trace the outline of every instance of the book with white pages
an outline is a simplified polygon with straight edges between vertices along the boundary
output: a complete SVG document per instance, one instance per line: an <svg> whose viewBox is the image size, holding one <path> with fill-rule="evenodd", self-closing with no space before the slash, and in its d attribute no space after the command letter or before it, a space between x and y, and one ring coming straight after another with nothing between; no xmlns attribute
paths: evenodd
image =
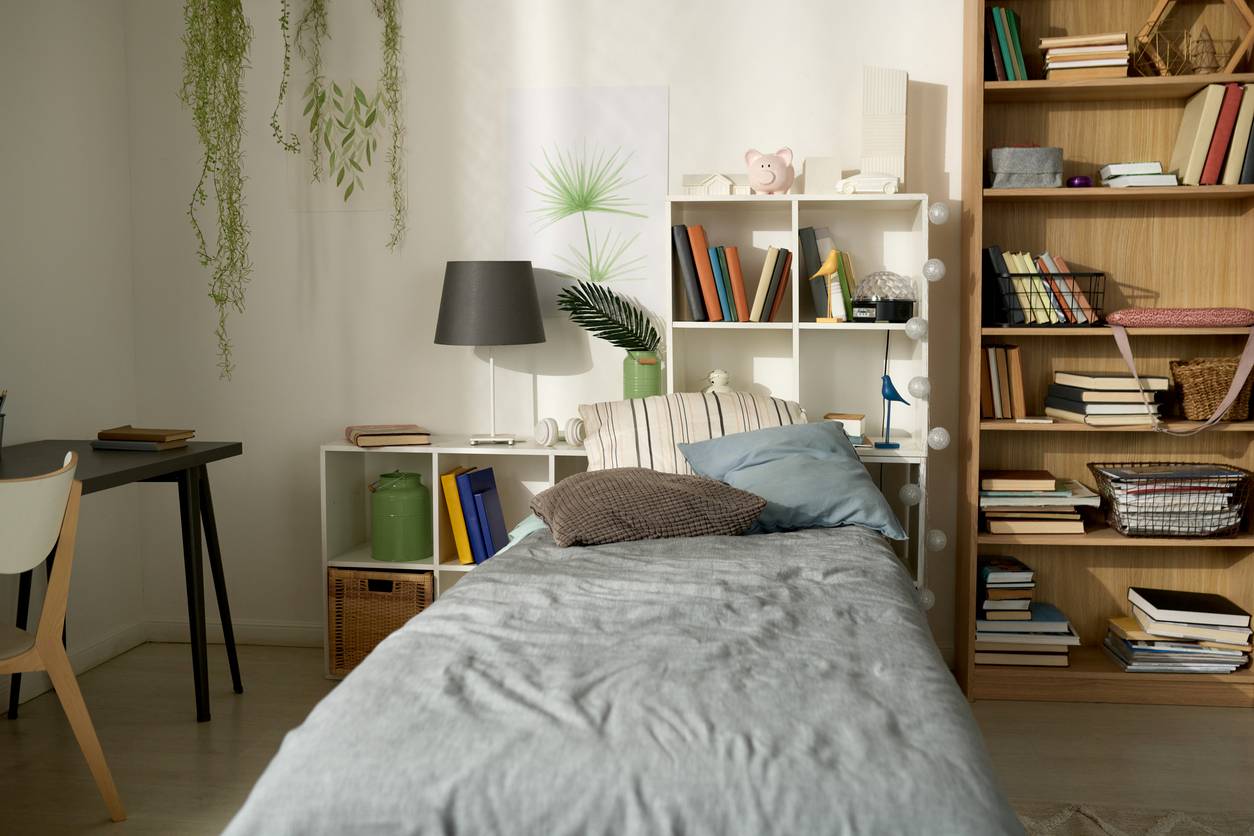
<svg viewBox="0 0 1254 836"><path fill-rule="evenodd" d="M993 600L987 599L982 602L982 609L989 611L1020 611L1030 609L1031 600L1026 598L1021 599L1015 599Z"/></svg>
<svg viewBox="0 0 1254 836"><path fill-rule="evenodd" d="M1115 163L1104 165L1099 170L1099 176L1103 181L1118 176L1152 174L1159 174L1163 173L1162 163L1155 161L1147 162L1137 162Z"/></svg>
<svg viewBox="0 0 1254 836"><path fill-rule="evenodd" d="M1079 60L1075 61L1046 61L1045 70L1072 69L1104 67L1119 67L1128 65L1128 58L1109 58L1105 59Z"/></svg>
<svg viewBox="0 0 1254 836"><path fill-rule="evenodd" d="M1205 624L1249 629L1251 625L1251 615L1229 599L1216 593L1182 591L1133 586L1128 588L1128 600L1155 620L1191 624Z"/></svg>
<svg viewBox="0 0 1254 836"><path fill-rule="evenodd" d="M1018 644L1080 646L1081 642L1080 637L1072 630L1065 633L1038 633L1016 632L1012 634L1001 631L976 630L975 642L1012 642ZM1031 624L1031 622L995 622L999 625L1018 625Z"/></svg>
<svg viewBox="0 0 1254 836"><path fill-rule="evenodd" d="M1065 275L1066 271L1060 270L1052 255L1047 251L1040 256L1052 274L1059 276L1055 283L1072 315L1076 320L1077 324L1087 324L1089 320L1082 307L1077 301L1075 294L1081 292L1074 284L1074 280L1070 275Z"/></svg>
<svg viewBox="0 0 1254 836"><path fill-rule="evenodd" d="M1102 180L1102 186L1114 188L1141 187L1173 187L1179 185L1177 176L1173 174L1143 174L1139 175L1124 175Z"/></svg>
<svg viewBox="0 0 1254 836"><path fill-rule="evenodd" d="M1044 496L986 495L982 491L979 503L981 507L1040 506L1080 506L1099 507L1101 502L1100 496L1090 489L1076 480L1058 480L1059 487L1067 491L1063 496Z"/></svg>
<svg viewBox="0 0 1254 836"><path fill-rule="evenodd" d="M1200 625L1161 621L1154 619L1134 604L1131 610L1144 631L1152 635L1168 638L1199 640L1235 645L1243 645L1249 642L1251 635L1251 629L1213 625Z"/></svg>

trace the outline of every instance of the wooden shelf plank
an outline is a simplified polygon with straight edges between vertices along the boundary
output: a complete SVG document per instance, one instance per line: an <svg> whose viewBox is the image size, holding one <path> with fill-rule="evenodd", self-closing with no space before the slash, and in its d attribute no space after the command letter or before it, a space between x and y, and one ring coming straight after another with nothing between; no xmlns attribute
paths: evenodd
<svg viewBox="0 0 1254 836"><path fill-rule="evenodd" d="M1185 186L1150 188L1112 188L1108 187L1064 188L983 189L984 202L1112 202L1135 201L1208 200L1240 200L1254 197L1254 185L1238 185L1234 186Z"/></svg>
<svg viewBox="0 0 1254 836"><path fill-rule="evenodd" d="M1014 327L987 326L981 328L981 336L1006 337L1010 336L1057 337L1111 337L1113 331L1109 326L1086 327L1042 327L1022 326ZM1138 328L1129 330L1128 334L1133 337L1156 336L1196 336L1201 337L1224 336L1249 336L1250 328L1234 327L1205 329L1193 328Z"/></svg>
<svg viewBox="0 0 1254 836"><path fill-rule="evenodd" d="M732 322L724 321L674 321L671 326L677 330L789 330L793 327L791 322L742 322L736 321Z"/></svg>
<svg viewBox="0 0 1254 836"><path fill-rule="evenodd" d="M1057 432L1153 432L1150 426L1094 426L1066 421L1056 420L1052 424L1029 423L1019 423L1012 419L987 419L980 422L981 431ZM1213 427L1212 432L1254 432L1254 421L1219 423ZM1164 424L1173 429L1189 429L1199 427L1204 422L1181 420L1166 420Z"/></svg>
<svg viewBox="0 0 1254 836"><path fill-rule="evenodd" d="M1128 101L1186 99L1209 84L1254 83L1254 73L1225 74L1073 80L988 81L984 83L984 103Z"/></svg>
<svg viewBox="0 0 1254 836"><path fill-rule="evenodd" d="M1108 527L1090 529L1084 534L993 534L982 532L978 533L977 542L983 545L1044 545L1095 548L1126 547L1189 548L1236 548L1254 550L1254 533L1246 532L1231 537L1213 538L1127 537Z"/></svg>

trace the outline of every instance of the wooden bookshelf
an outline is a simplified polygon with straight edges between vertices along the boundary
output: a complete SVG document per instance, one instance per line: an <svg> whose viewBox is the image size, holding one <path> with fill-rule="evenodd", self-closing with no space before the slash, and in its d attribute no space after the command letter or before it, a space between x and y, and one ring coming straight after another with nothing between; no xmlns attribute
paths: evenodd
<svg viewBox="0 0 1254 836"><path fill-rule="evenodd" d="M1092 485L1089 462L1169 460L1228 462L1254 470L1254 421L1239 422L1183 439L1139 428L1092 427L1070 423L1032 424L980 418L979 388L983 343L1020 344L1029 414L1041 414L1045 389L1057 370L1123 371L1109 327L996 327L983 325L981 305L982 247L1059 252L1077 269L1103 270L1107 276L1105 311L1128 307L1248 306L1254 294L1254 186L1181 187L1153 189L986 189L985 156L995 146L1034 144L1064 148L1064 178L1084 173L1097 180L1097 168L1109 162L1169 159L1187 99L1209 83L1254 83L1250 66L1233 75L1010 82L985 81L983 72L985 0L967 0L965 38L967 75L964 84L964 231L961 424L965 449L959 498L956 674L970 698L1254 706L1254 672L1248 667L1228 676L1126 674L1100 649L1108 617L1127 613L1126 587L1133 584L1219 592L1254 610L1254 535L1248 519L1235 537L1212 539L1128 538L1097 522L1084 535L991 535L978 530L978 473L981 468L1039 468ZM975 666L973 645L977 610L977 556L982 553L1014 554L1036 570L1038 598L1055 604L1067 615L1082 639L1067 668ZM996 0L1019 14L1027 69L1032 79L1044 78L1036 41L1045 35L1127 31L1134 35L1150 12L1154 0ZM1156 329L1131 331L1143 374L1166 375L1171 359L1236 355L1247 329ZM1199 6L1202 22L1221 40L1232 28L1221 7Z"/></svg>

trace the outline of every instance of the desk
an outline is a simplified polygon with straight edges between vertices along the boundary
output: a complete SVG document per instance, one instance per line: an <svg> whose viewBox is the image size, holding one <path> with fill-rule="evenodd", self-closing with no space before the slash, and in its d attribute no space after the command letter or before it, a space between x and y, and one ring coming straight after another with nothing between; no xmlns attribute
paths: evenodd
<svg viewBox="0 0 1254 836"><path fill-rule="evenodd" d="M241 442L192 442L185 448L159 452L95 451L88 440L47 440L5 447L0 458L0 480L43 474L59 468L67 451L76 452L79 460L75 478L82 482L84 495L136 482L174 482L178 487L184 564L185 568L197 720L203 722L210 720L202 550L202 524L235 694L243 692L206 464L243 454ZM31 576L29 571L20 577L17 626L25 630L29 607ZM11 677L9 718L17 717L20 673Z"/></svg>

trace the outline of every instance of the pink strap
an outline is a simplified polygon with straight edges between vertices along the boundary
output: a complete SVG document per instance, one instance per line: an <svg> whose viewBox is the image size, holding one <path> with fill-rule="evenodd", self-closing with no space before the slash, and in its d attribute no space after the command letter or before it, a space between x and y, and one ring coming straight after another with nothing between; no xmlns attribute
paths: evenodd
<svg viewBox="0 0 1254 836"><path fill-rule="evenodd" d="M1173 430L1163 425L1154 411L1150 410L1150 401L1149 396L1140 380L1125 327L1114 323L1111 328L1118 349L1125 363L1136 380L1144 402L1150 413L1155 431L1176 436L1187 437L1202 432L1220 421L1222 417L1237 399L1246 381L1254 367L1254 327L1252 327L1229 390L1213 414L1199 426L1191 429Z"/></svg>

